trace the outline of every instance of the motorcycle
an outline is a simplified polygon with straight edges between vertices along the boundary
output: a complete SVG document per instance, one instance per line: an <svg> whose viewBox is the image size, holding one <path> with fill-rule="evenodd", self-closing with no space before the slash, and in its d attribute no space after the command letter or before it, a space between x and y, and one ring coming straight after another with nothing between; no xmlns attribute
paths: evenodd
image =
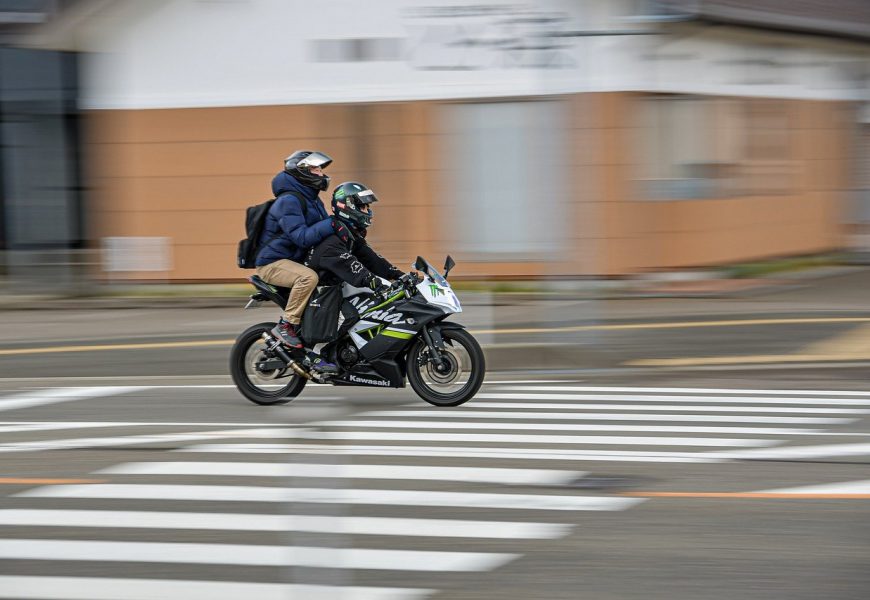
<svg viewBox="0 0 870 600"><path fill-rule="evenodd" d="M393 283L385 294L377 297L372 291L342 283L342 297L337 334L333 340L309 348L303 337L304 349L287 348L272 332L276 322L264 322L249 327L235 341L230 358L230 371L237 388L251 402L261 405L285 404L297 397L309 381L340 386L363 386L387 388L404 388L406 379L422 399L435 406L459 406L477 394L485 375L485 358L478 342L461 324L445 320L449 315L462 312L461 305L446 277L456 263L447 256L443 276L419 255L413 266L422 276L409 273ZM269 299L282 308L286 305L289 289L270 285L255 275L248 279L256 290L245 308L252 308ZM305 355L308 350L317 350L322 357L338 366L337 375L327 376L306 367Z"/></svg>

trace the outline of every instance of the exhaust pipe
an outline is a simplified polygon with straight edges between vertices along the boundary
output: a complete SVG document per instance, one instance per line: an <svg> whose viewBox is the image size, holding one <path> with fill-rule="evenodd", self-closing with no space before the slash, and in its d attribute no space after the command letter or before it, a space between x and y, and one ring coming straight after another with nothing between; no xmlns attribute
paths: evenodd
<svg viewBox="0 0 870 600"><path fill-rule="evenodd" d="M269 350L277 353L282 360L286 362L289 367L297 374L306 379L311 380L312 378L311 374L295 361L290 356L281 345L281 343L270 336L268 332L263 332L261 337L266 341L269 346Z"/></svg>

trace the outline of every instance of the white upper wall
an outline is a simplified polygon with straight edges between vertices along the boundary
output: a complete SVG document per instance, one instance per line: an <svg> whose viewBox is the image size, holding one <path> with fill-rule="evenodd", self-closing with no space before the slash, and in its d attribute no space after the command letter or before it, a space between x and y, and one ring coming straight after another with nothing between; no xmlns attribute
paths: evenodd
<svg viewBox="0 0 870 600"><path fill-rule="evenodd" d="M727 27L688 27L673 35L564 35L570 32L623 32L657 27L626 18L644 3L627 0L476 0L472 3L451 0L334 0L318 3L295 0L102 0L92 13L69 26L75 30L65 34L75 48L89 53L83 68L83 108L148 108L315 103L541 95L586 91L639 90L718 94L849 99L862 97L867 86L857 78L868 66L866 45L830 42L807 36L749 32Z"/></svg>

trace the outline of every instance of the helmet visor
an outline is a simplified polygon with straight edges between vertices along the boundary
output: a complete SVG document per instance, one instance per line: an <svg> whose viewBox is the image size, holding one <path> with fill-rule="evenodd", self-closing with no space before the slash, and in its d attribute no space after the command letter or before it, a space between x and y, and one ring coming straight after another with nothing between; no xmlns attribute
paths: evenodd
<svg viewBox="0 0 870 600"><path fill-rule="evenodd" d="M297 168L303 168L307 169L314 168L325 168L331 164L332 160L328 155L318 152L313 152L297 162Z"/></svg>
<svg viewBox="0 0 870 600"><path fill-rule="evenodd" d="M379 201L378 200L373 191L369 189L366 189L355 194L359 208L364 209L368 208L366 205Z"/></svg>

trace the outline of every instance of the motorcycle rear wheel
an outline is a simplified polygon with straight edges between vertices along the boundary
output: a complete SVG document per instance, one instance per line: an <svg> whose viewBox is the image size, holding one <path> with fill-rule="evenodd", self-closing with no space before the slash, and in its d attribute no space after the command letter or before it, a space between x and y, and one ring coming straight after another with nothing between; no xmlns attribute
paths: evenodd
<svg viewBox="0 0 870 600"><path fill-rule="evenodd" d="M483 352L475 338L464 329L445 329L441 331L445 349L442 355L447 365L440 369L428 359L430 351L424 340L418 338L408 353L407 366L408 380L413 390L424 400L433 405L443 407L457 406L466 402L476 394L483 382L485 374L485 361Z"/></svg>
<svg viewBox="0 0 870 600"><path fill-rule="evenodd" d="M250 401L259 405L278 405L288 403L301 393L307 382L305 378L295 374L288 378L284 377L286 370L260 371L255 365L262 360L271 358L262 334L271 330L276 324L272 322L263 322L248 328L238 337L231 351L229 365L232 378L239 391Z"/></svg>

